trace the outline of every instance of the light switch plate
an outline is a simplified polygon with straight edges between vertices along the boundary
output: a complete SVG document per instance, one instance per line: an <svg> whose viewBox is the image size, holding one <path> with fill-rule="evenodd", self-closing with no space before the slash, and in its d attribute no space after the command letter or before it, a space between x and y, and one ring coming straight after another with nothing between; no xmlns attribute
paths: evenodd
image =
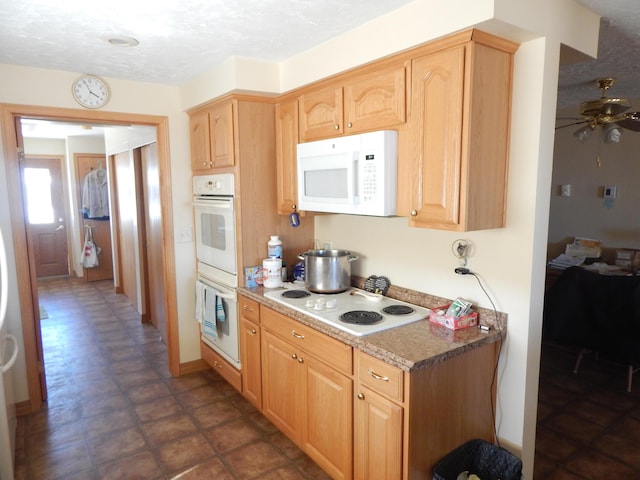
<svg viewBox="0 0 640 480"><path fill-rule="evenodd" d="M177 237L176 242L179 243L189 243L193 241L193 232L191 227L184 227L177 232Z"/></svg>
<svg viewBox="0 0 640 480"><path fill-rule="evenodd" d="M605 185L604 187L603 196L604 198L615 199L617 194L617 187L612 185Z"/></svg>

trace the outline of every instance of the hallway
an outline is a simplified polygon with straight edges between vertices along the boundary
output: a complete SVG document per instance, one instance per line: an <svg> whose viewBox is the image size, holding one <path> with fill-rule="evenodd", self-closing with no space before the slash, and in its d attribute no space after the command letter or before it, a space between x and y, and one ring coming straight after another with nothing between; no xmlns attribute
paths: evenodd
<svg viewBox="0 0 640 480"><path fill-rule="evenodd" d="M140 317L124 295L115 295L111 281L85 283L80 279L53 278L39 283L40 304L47 312L41 323L49 400L40 412L19 418L16 454L16 480L164 479L275 480L326 479L330 478L226 382L210 370L173 378L169 375L166 365L166 350L155 327L140 323Z"/></svg>

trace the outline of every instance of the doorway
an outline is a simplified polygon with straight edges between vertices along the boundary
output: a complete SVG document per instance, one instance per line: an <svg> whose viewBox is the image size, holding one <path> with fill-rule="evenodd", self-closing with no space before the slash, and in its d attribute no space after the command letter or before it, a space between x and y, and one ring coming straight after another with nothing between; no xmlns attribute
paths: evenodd
<svg viewBox="0 0 640 480"><path fill-rule="evenodd" d="M31 269L26 229L26 213L22 204L22 187L20 183L20 163L24 158L24 149L20 125L20 118L32 118L88 124L128 125L132 124L150 126L156 129L159 183L161 192L160 203L162 238L173 239L172 231L169 145L168 140L168 118L159 116L124 114L96 111L87 111L1 104L3 144L5 149L6 168L14 248L18 277L18 288L23 330L29 395L29 408L25 413L39 410L46 395L42 381L44 373L40 330L37 318L39 314L36 275ZM167 331L177 332L177 323L175 289L175 278L172 274L174 262L174 247L171 241L162 244L163 251L161 271L161 280L164 287L164 309L167 313ZM178 337L174 334L167 337L168 368L171 374L177 376L179 372Z"/></svg>

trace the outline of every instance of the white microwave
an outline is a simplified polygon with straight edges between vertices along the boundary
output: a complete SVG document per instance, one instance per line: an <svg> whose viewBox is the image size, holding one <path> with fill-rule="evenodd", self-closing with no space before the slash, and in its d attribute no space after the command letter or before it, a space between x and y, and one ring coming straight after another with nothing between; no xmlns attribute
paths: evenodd
<svg viewBox="0 0 640 480"><path fill-rule="evenodd" d="M334 213L380 216L391 216L396 214L397 152L397 131L386 130L297 144L297 157L298 207L301 210Z"/></svg>

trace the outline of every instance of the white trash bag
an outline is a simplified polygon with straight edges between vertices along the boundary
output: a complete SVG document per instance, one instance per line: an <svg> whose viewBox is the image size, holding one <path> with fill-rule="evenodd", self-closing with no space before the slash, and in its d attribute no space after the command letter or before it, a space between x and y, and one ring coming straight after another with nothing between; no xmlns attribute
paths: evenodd
<svg viewBox="0 0 640 480"><path fill-rule="evenodd" d="M85 239L83 247L81 264L85 268L95 268L99 266L99 261L98 256L101 250L95 243L93 238L92 227L88 226L85 226Z"/></svg>

